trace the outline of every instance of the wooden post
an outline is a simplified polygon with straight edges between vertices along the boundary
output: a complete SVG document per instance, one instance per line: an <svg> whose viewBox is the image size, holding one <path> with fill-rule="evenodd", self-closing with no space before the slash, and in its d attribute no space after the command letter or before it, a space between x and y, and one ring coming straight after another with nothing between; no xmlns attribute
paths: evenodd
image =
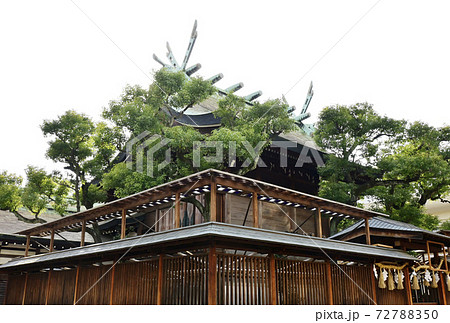
<svg viewBox="0 0 450 323"><path fill-rule="evenodd" d="M113 305L113 296L114 286L115 266L116 262L113 262L112 268L111 272L112 270L111 277L111 283L110 300L110 305Z"/></svg>
<svg viewBox="0 0 450 323"><path fill-rule="evenodd" d="M26 274L24 286L22 301L22 305L26 304L25 303L25 299L27 286L28 276L28 271Z"/></svg>
<svg viewBox="0 0 450 323"><path fill-rule="evenodd" d="M377 287L375 276L373 272L371 274L372 295L372 299L374 303L373 305L377 305Z"/></svg>
<svg viewBox="0 0 450 323"><path fill-rule="evenodd" d="M405 269L404 275L405 273L405 285L407 300L408 305L413 305L412 296L411 284L410 279L409 270L407 266Z"/></svg>
<svg viewBox="0 0 450 323"><path fill-rule="evenodd" d="M439 272L439 276L440 280L439 279L440 285L440 291L442 296L441 298L442 300L442 304L440 305L447 305L446 292L446 283L443 276L442 272ZM445 253L445 250L444 251Z"/></svg>
<svg viewBox="0 0 450 323"><path fill-rule="evenodd" d="M365 218L365 232L366 240L366 244L371 245L370 233L369 222L368 218Z"/></svg>
<svg viewBox="0 0 450 323"><path fill-rule="evenodd" d="M54 240L55 230L54 227L51 231L51 237L49 249L49 252L53 252L54 246Z"/></svg>
<svg viewBox="0 0 450 323"><path fill-rule="evenodd" d="M122 213L121 226L121 239L124 239L126 235L126 209L122 209Z"/></svg>
<svg viewBox="0 0 450 323"><path fill-rule="evenodd" d="M333 305L333 298L332 283L331 264L332 263L328 262L326 263L327 281L328 301L328 305Z"/></svg>
<svg viewBox="0 0 450 323"><path fill-rule="evenodd" d="M317 209L317 236L320 238L322 238L322 223L321 210L318 206Z"/></svg>
<svg viewBox="0 0 450 323"><path fill-rule="evenodd" d="M73 301L73 305L76 305L77 301L77 292L79 276L79 272L80 266L77 266L75 282L74 294Z"/></svg>
<svg viewBox="0 0 450 323"><path fill-rule="evenodd" d="M176 193L175 202L175 228L179 228L180 226L180 192L178 192Z"/></svg>
<svg viewBox="0 0 450 323"><path fill-rule="evenodd" d="M259 228L259 218L258 201L257 194L258 193L254 192L252 194L252 199L253 217L253 225L255 228Z"/></svg>
<svg viewBox="0 0 450 323"><path fill-rule="evenodd" d="M157 294L157 305L162 305L162 301L163 275L163 256L161 253L159 256L158 271L158 275Z"/></svg>
<svg viewBox="0 0 450 323"><path fill-rule="evenodd" d="M270 305L276 305L277 303L276 279L275 262L275 258L273 254L269 254L269 274L270 294Z"/></svg>
<svg viewBox="0 0 450 323"><path fill-rule="evenodd" d="M30 235L27 235L26 246L25 253L25 257L27 257L29 253L30 245L30 241L31 239Z"/></svg>
<svg viewBox="0 0 450 323"><path fill-rule="evenodd" d="M210 210L210 221L212 222L216 222L217 220L217 187L215 179L216 178L212 178L211 181L211 190L210 195L211 193Z"/></svg>
<svg viewBox="0 0 450 323"><path fill-rule="evenodd" d="M85 240L86 224L86 220L83 220L82 222L82 226L81 237L80 246L84 246L85 244Z"/></svg>
<svg viewBox="0 0 450 323"><path fill-rule="evenodd" d="M208 274L208 305L217 305L217 259L216 248L213 244L209 250L208 265L209 263Z"/></svg>
<svg viewBox="0 0 450 323"><path fill-rule="evenodd" d="M51 274L53 269L50 269L48 273L47 281L47 285L45 301L45 305L48 305L48 301L50 288Z"/></svg>

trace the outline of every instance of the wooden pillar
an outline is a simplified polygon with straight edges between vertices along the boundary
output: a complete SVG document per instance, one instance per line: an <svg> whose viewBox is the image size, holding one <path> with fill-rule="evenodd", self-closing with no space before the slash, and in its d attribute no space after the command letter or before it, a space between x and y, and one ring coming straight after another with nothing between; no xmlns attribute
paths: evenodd
<svg viewBox="0 0 450 323"><path fill-rule="evenodd" d="M217 259L216 248L213 244L209 249L208 264L208 305L217 305Z"/></svg>
<svg viewBox="0 0 450 323"><path fill-rule="evenodd" d="M51 276L51 272L52 274L53 269L50 269L48 273L47 282L46 294L45 301L45 305L48 305L48 301L50 288Z"/></svg>
<svg viewBox="0 0 450 323"><path fill-rule="evenodd" d="M124 239L126 235L126 209L122 209L122 213L121 226L121 239Z"/></svg>
<svg viewBox="0 0 450 323"><path fill-rule="evenodd" d="M51 237L50 241L49 252L53 252L54 246L54 241L55 229L52 229L51 232Z"/></svg>
<svg viewBox="0 0 450 323"><path fill-rule="evenodd" d="M80 266L77 266L75 282L74 294L73 301L73 305L76 305L77 301L77 290L78 286L79 274Z"/></svg>
<svg viewBox="0 0 450 323"><path fill-rule="evenodd" d="M332 283L331 264L332 263L328 262L326 264L327 282L328 301L328 305L333 305L333 296Z"/></svg>
<svg viewBox="0 0 450 323"><path fill-rule="evenodd" d="M162 305L162 297L163 279L163 256L161 253L159 256L158 270L158 274L157 293L157 305Z"/></svg>
<svg viewBox="0 0 450 323"><path fill-rule="evenodd" d="M409 305L413 305L412 296L412 292L410 279L409 270L407 266L404 271L405 277L405 287L406 291L407 303Z"/></svg>
<svg viewBox="0 0 450 323"><path fill-rule="evenodd" d="M210 208L210 221L212 222L216 222L217 220L217 187L215 179L216 178L212 178L211 183L211 190L210 195L211 193Z"/></svg>
<svg viewBox="0 0 450 323"><path fill-rule="evenodd" d="M377 305L377 289L376 279L374 274L372 271L371 276L372 294L372 299L374 303L373 305Z"/></svg>
<svg viewBox="0 0 450 323"><path fill-rule="evenodd" d="M257 194L258 193L254 192L252 194L252 200L253 218L253 225L255 228L259 228L259 218L258 201Z"/></svg>
<svg viewBox="0 0 450 323"><path fill-rule="evenodd" d="M269 254L269 274L270 294L270 305L276 305L277 303L276 279L275 259L275 258L273 254Z"/></svg>
<svg viewBox="0 0 450 323"><path fill-rule="evenodd" d="M113 300L114 284L115 268L116 262L114 262L112 266L111 279L111 283L110 300L110 305L113 305Z"/></svg>
<svg viewBox="0 0 450 323"><path fill-rule="evenodd" d="M448 303L446 297L446 284L443 273L441 272L439 272L439 276L440 280L439 281L441 297L440 297L442 300L442 304L440 305L447 305ZM445 253L445 250L444 251Z"/></svg>
<svg viewBox="0 0 450 323"><path fill-rule="evenodd" d="M369 223L369 219L367 218L365 218L365 232L366 240L366 244L371 245L370 232Z"/></svg>
<svg viewBox="0 0 450 323"><path fill-rule="evenodd" d="M27 235L26 246L25 253L25 257L27 257L29 253L30 245L30 241L31 239L30 235Z"/></svg>
<svg viewBox="0 0 450 323"><path fill-rule="evenodd" d="M322 223L321 210L318 206L316 211L317 213L317 237L322 238Z"/></svg>
<svg viewBox="0 0 450 323"><path fill-rule="evenodd" d="M22 305L26 304L25 303L26 292L27 286L28 276L28 272L27 272L25 277L24 290L23 289Z"/></svg>
<svg viewBox="0 0 450 323"><path fill-rule="evenodd" d="M175 202L175 228L179 228L180 226L180 192L178 192L176 193Z"/></svg>
<svg viewBox="0 0 450 323"><path fill-rule="evenodd" d="M82 223L82 228L81 235L80 246L84 246L85 244L85 240L86 224L86 220L83 220Z"/></svg>

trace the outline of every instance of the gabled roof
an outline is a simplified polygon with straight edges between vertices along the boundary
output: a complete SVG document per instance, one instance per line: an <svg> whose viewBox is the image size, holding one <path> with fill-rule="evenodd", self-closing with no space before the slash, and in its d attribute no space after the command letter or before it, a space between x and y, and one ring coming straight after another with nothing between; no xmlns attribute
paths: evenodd
<svg viewBox="0 0 450 323"><path fill-rule="evenodd" d="M391 231L400 232L404 232L419 233L440 238L446 239L450 241L450 237L447 237L444 235L423 229L411 224L383 217L374 217L368 220L370 230L374 229ZM354 231L359 230L364 231L365 225L365 221L361 220L349 227L334 235L329 238L332 239L343 239L347 235Z"/></svg>

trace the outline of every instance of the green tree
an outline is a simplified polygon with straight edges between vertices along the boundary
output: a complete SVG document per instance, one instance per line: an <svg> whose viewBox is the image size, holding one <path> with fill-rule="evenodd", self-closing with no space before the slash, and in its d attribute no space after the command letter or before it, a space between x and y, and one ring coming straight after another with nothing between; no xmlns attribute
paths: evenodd
<svg viewBox="0 0 450 323"><path fill-rule="evenodd" d="M104 110L103 117L122 129L129 135L127 139L132 139L146 131L149 137L153 135L161 136L151 142L146 142L147 150L160 142L168 139L167 147L171 150L171 163L159 171L155 167L165 159L165 149L158 150L154 156L154 176L131 169L123 163L116 164L109 173L103 176L102 184L104 188L114 190L117 197L123 197L162 183L209 168L225 169L243 174L256 167L263 149L269 145L273 135L295 129L294 121L290 118L291 112L287 103L281 100L272 100L262 103L248 104L241 98L231 94L221 99L209 81L204 81L200 78L187 78L183 72L177 73L167 71L164 68L155 73L155 81L147 91L139 87L127 87L119 100L110 102L109 107ZM214 114L222 119L222 127L209 133L201 132L191 127L176 125L176 121L189 108L208 98L219 101L219 108ZM226 161L214 162L206 157L215 155L215 150L223 146L224 156L229 156L229 152L235 150L237 161ZM195 201L190 201L198 207L206 218L208 208ZM199 164L193 163L196 152L200 152ZM206 145L198 150L192 148L199 143ZM148 166L144 157L143 170ZM139 155L135 148L133 158ZM242 166L242 163L247 160L251 161Z"/></svg>
<svg viewBox="0 0 450 323"><path fill-rule="evenodd" d="M327 107L321 112L314 137L318 145L329 152L325 166L320 171L321 179L319 195L353 205L363 198L371 199L373 208L390 214L392 218L412 223L419 226L430 229L436 228L438 222L436 218L424 213L423 206L427 201L441 198L449 189L449 176L450 172L448 143L450 138L448 127L435 128L419 122L408 124L402 120L396 120L376 114L371 105L362 102L351 106L335 106Z"/></svg>
<svg viewBox="0 0 450 323"><path fill-rule="evenodd" d="M22 178L14 174L10 174L6 171L2 171L0 174L0 210L7 210L13 212L17 211L21 205L21 190Z"/></svg>

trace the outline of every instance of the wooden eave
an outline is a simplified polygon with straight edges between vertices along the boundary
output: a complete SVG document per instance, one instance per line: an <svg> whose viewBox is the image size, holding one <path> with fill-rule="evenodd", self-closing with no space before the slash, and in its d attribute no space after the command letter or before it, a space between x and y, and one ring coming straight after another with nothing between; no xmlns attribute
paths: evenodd
<svg viewBox="0 0 450 323"><path fill-rule="evenodd" d="M319 208L324 215L337 216L349 216L359 218L370 218L376 216L387 216L383 214L366 210L315 196L264 182L226 172L213 169L209 169L149 189L105 204L101 206L84 211L29 229L18 232L17 234L35 236L42 236L49 235L53 229L55 233L81 227L84 220L88 224L119 217L123 209L128 210L128 214L142 210L147 205L164 199L173 201L176 193L188 194L201 187L216 184L249 193L257 193L259 197L271 198L298 204L310 209Z"/></svg>

